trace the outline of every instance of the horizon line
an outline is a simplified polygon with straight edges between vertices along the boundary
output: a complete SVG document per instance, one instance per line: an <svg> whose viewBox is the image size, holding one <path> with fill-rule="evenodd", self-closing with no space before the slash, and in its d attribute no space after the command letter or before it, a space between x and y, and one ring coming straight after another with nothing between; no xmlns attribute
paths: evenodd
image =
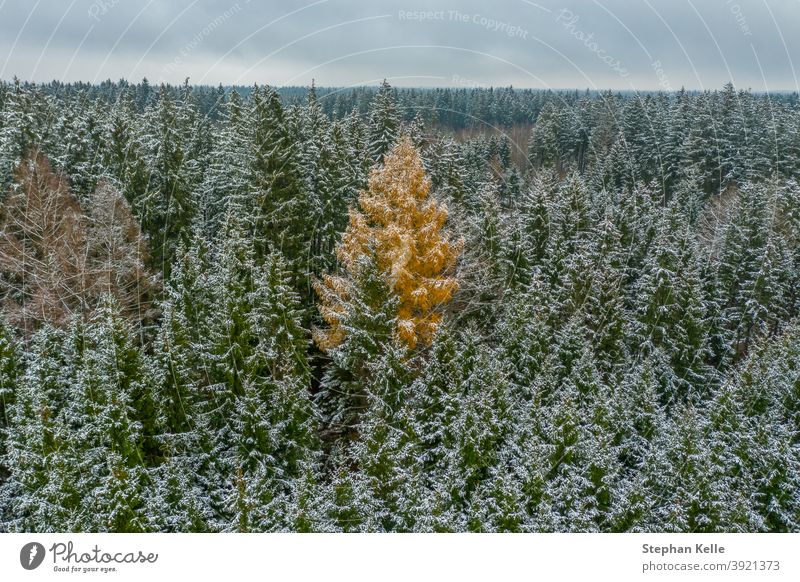
<svg viewBox="0 0 800 582"><path fill-rule="evenodd" d="M756 89L738 86L730 80L720 87L710 88L681 87L677 89L654 88L614 87L591 88L585 87L546 87L524 86L511 84L505 85L478 84L470 85L431 85L427 86L390 84L394 89L421 90L452 89L483 90L509 89L523 91L551 91L555 92L576 91L594 93L601 93L610 91L625 93L659 93L670 94L682 91L702 93L718 91L730 84L738 91L767 94L774 93L793 93L800 94L799 88ZM161 81L151 83L146 76L139 81L132 81L123 77L113 82L110 78L97 82L78 80L65 81L54 79L45 81L24 79L15 76L9 79L0 77L0 84L14 84L16 79L20 84L37 85L49 85L54 84L99 86L106 83L117 85L124 83L131 85L139 85L146 81L153 86L181 87L187 81L178 83ZM381 84L327 85L316 85L312 84L279 85L267 83L231 84L219 83L214 84L206 83L194 84L188 83L190 87L227 88L247 88L267 86L276 89L309 89L313 86L317 90L334 90L367 88L374 89Z"/></svg>

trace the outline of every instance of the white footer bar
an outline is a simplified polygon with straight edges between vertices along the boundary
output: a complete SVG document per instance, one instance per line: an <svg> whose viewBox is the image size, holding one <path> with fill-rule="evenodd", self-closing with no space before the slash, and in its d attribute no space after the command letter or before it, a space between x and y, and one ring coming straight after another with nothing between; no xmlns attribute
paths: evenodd
<svg viewBox="0 0 800 582"><path fill-rule="evenodd" d="M1 534L0 539L0 580L201 580L212 579L247 580L336 581L433 580L440 581L461 580L501 581L510 580L699 580L800 580L800 534L348 534Z"/></svg>

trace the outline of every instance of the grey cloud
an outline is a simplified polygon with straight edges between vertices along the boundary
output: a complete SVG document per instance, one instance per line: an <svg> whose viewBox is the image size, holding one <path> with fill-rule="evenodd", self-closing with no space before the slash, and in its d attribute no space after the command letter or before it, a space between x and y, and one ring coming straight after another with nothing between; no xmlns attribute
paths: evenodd
<svg viewBox="0 0 800 582"><path fill-rule="evenodd" d="M378 0L373 2L348 0L265 2L254 0L181 0L177 1L65 0L0 1L0 77L39 80L98 80L121 77L179 82L188 75L194 82L308 84L313 76L323 86L371 83L385 77L407 86L467 84L626 89L717 88L731 79L737 86L758 89L797 89L795 58L800 57L800 2L796 0L591 0L539 1L509 0L493 3L475 0Z"/></svg>

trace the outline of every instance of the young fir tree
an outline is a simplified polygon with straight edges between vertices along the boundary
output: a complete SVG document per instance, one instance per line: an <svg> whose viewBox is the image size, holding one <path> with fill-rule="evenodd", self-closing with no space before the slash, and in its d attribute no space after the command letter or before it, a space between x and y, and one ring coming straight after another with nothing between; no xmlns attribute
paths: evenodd
<svg viewBox="0 0 800 582"><path fill-rule="evenodd" d="M81 202L94 189L103 172L101 163L104 146L102 119L107 115L104 104L94 100L90 101L86 95L80 95L69 107L61 108L60 117L56 122L56 134L60 136L48 149L55 165L72 178L71 182L72 190Z"/></svg>
<svg viewBox="0 0 800 582"><path fill-rule="evenodd" d="M15 338L11 329L3 319L0 323L0 489L8 477L7 454L6 444L7 432L10 426L11 409L14 403L17 390L18 380L22 372L22 350ZM3 510L0 508L0 522L3 522Z"/></svg>
<svg viewBox="0 0 800 582"><path fill-rule="evenodd" d="M691 232L675 206L671 206L662 218L651 255L644 263L636 289L636 306L637 318L635 340L641 353L664 358L669 368L669 376L663 379L665 402L702 399L714 378L707 362L710 356L706 310Z"/></svg>
<svg viewBox="0 0 800 582"><path fill-rule="evenodd" d="M79 476L70 439L71 435L65 416L68 393L76 374L76 356L63 331L45 325L31 337L27 352L25 370L18 383L14 403L10 408L6 463L10 474L8 480L3 486L0 501L6 521L3 527L9 531L73 531L84 500L77 484Z"/></svg>
<svg viewBox="0 0 800 582"><path fill-rule="evenodd" d="M491 495L492 474L498 462L498 455L511 428L510 385L504 361L489 347L478 342L474 327L456 339L446 328L438 334L425 372L412 387L412 423L421 473L420 478L422 502L417 514L416 529L423 531L482 531L494 529L490 523L497 516L487 516L483 509Z"/></svg>
<svg viewBox="0 0 800 582"><path fill-rule="evenodd" d="M341 331L341 339L333 346L324 343L330 336L315 337L318 345L325 346L331 361L326 368L316 397L325 428L325 436L354 435L360 416L368 405L367 385L371 376L370 362L377 360L395 338L396 315L398 300L389 288L373 257L365 256L352 265L347 282L348 288L346 298L337 305L335 312L331 311ZM324 318L329 316L328 307L324 304L319 308ZM315 329L315 334L325 333Z"/></svg>
<svg viewBox="0 0 800 582"><path fill-rule="evenodd" d="M150 178L147 193L141 202L142 208L138 210L143 230L149 237L152 248L152 261L154 266L168 277L178 244L188 242L192 223L197 211L197 203L194 190L195 182L188 159L192 129L187 122L183 110L191 105L185 102L176 102L164 86L160 89L157 103L149 107L145 115L144 158Z"/></svg>
<svg viewBox="0 0 800 582"><path fill-rule="evenodd" d="M782 336L758 344L745 362L717 392L709 408L711 447L724 472L723 485L730 498L738 501L739 514L731 512L733 502L728 505L724 526L726 530L738 529L744 531L796 531L800 517L800 497L797 493L800 458L793 444L795 440L798 370L796 364L798 357L798 329L793 325Z"/></svg>
<svg viewBox="0 0 800 582"><path fill-rule="evenodd" d="M552 203L550 199L555 188L551 179L537 176L528 188L523 192L518 211L518 225L523 243L521 253L523 257L520 268L526 275L530 276L530 270L535 266L541 267L545 261L548 243L550 239L550 210Z"/></svg>
<svg viewBox="0 0 800 582"><path fill-rule="evenodd" d="M120 95L103 121L103 140L104 146L99 153L107 178L121 190L134 212L140 211L147 189L148 175L143 154L143 144L141 140L141 123L131 91L125 91Z"/></svg>
<svg viewBox="0 0 800 582"><path fill-rule="evenodd" d="M723 468L715 458L715 452L708 437L708 418L692 405L686 405L673 412L675 426L668 441L661 445L666 451L667 464L663 473L670 476L662 485L664 498L664 522L658 525L664 531L687 532L705 532L724 531L730 526L724 522L724 517L733 507L723 479Z"/></svg>
<svg viewBox="0 0 800 582"><path fill-rule="evenodd" d="M736 360L745 356L753 339L768 332L774 332L765 320L772 310L771 302L774 298L780 300L783 294L779 286L779 278L770 272L782 265L775 255L776 247L768 254L771 229L773 196L769 189L750 186L734 191L727 218L717 226L719 233L715 241L716 284L721 295L722 313L727 333L728 343L732 346ZM765 285L776 286L771 292L778 292L777 296L764 295Z"/></svg>
<svg viewBox="0 0 800 582"><path fill-rule="evenodd" d="M353 520L373 531L410 531L414 529L418 515L420 473L409 406L411 371L408 365L408 348L396 339L386 346L383 353L374 358L369 364L369 376L364 382L364 408L359 418L354 439L340 451L332 470L334 475L331 485L325 488L325 495L331 505L338 506L334 524L343 530L351 529ZM353 496L347 501L336 494L344 490L351 491Z"/></svg>
<svg viewBox="0 0 800 582"><path fill-rule="evenodd" d="M400 117L394 92L389 83L384 79L378 91L370 108L368 127L368 136L369 152L373 162L379 163L383 161L384 154L390 150L399 136L400 124Z"/></svg>
<svg viewBox="0 0 800 582"><path fill-rule="evenodd" d="M598 369L609 384L618 382L617 375L627 362L628 349L626 345L628 317L624 285L625 275L626 250L621 245L621 235L608 211L596 227L596 234L589 244L589 256L593 258L588 271L590 275L590 290L586 295L581 308L586 326L591 332L590 340Z"/></svg>
<svg viewBox="0 0 800 582"><path fill-rule="evenodd" d="M52 115L46 106L45 96L39 88L25 88L21 82L15 78L13 85L7 90L0 127L0 187L4 192L12 184L17 167L31 149L38 148L44 143L47 132L46 126L52 123Z"/></svg>
<svg viewBox="0 0 800 582"><path fill-rule="evenodd" d="M557 107L550 101L540 111L531 133L528 148L528 161L536 168L543 167L550 168L554 167L560 169L561 154L558 141L559 133L559 117Z"/></svg>
<svg viewBox="0 0 800 582"><path fill-rule="evenodd" d="M234 89L221 106L224 112L224 117L217 132L213 132L214 141L212 152L201 189L202 193L203 231L206 237L210 239L218 232L224 221L229 204L241 193L247 191L249 171L249 133L251 129L246 122L246 107L238 93Z"/></svg>
<svg viewBox="0 0 800 582"><path fill-rule="evenodd" d="M469 269L476 280L474 284L481 287L490 295L500 294L513 283L518 276L515 272L516 264L516 255L520 247L514 244L519 242L513 238L514 231L509 232L499 198L498 185L493 179L488 179L477 192L477 206L470 220L468 239L464 246L472 251L464 258L471 263ZM488 299L484 294L479 300L483 303Z"/></svg>
<svg viewBox="0 0 800 582"><path fill-rule="evenodd" d="M215 299L209 279L212 261L209 248L201 239L195 238L187 250L179 249L171 279L165 289L166 298L161 305L163 315L159 333L154 343L153 374L156 380L159 417L158 422L161 443L166 459L160 466L151 470L153 483L148 500L148 515L152 525L182 531L212 531L222 529L227 524L221 516L225 496L219 461L212 456L213 443L218 417L208 412L218 408L213 404L210 384L216 381L207 352L209 324L217 320Z"/></svg>
<svg viewBox="0 0 800 582"><path fill-rule="evenodd" d="M284 109L276 92L269 88L264 89L256 88L251 95L246 117L248 141L248 170L247 189L233 193L227 211L245 217L255 249L257 262L262 262L272 250L279 251L286 257L297 289L306 297L310 292L308 285L309 278L311 242L313 234L315 203L303 181L296 139L291 133Z"/></svg>
<svg viewBox="0 0 800 582"><path fill-rule="evenodd" d="M618 457L622 466L625 482L621 492L621 499L613 510L611 525L612 531L641 531L658 530L658 516L665 510L663 492L673 484L665 482L663 471L668 465L665 457L668 440L672 426L660 397L661 384L652 363L646 358L630 361L631 368L618 384L611 384L612 417L615 439L618 443Z"/></svg>
<svg viewBox="0 0 800 582"><path fill-rule="evenodd" d="M197 456L184 451L169 451L166 459L158 465L149 469L144 511L146 522L145 528L149 531L165 533L179 532L192 533L201 533L215 531L216 518L206 497L207 493L197 475L203 467L196 463Z"/></svg>
<svg viewBox="0 0 800 582"><path fill-rule="evenodd" d="M76 519L75 528L85 531L137 532L145 530L147 525L144 506L148 476L146 468L156 451L151 441L155 411L152 382L143 363L132 329L120 313L118 305L110 295L87 325L71 330L71 334L78 337L82 351L65 414L70 431L69 440L79 477L75 485L83 498L82 511Z"/></svg>
<svg viewBox="0 0 800 582"><path fill-rule="evenodd" d="M244 481L237 489L236 518L238 529L259 531L294 530L302 527L301 520L302 512L296 494L313 485L307 481L313 472L317 454L316 420L309 393L310 372L306 356L308 338L300 322L299 300L291 286L285 262L279 254L268 256L262 271L256 273L253 290L248 298L251 306L245 324L250 328L244 335L251 347L243 361L246 376L232 421L232 426L236 436L235 469Z"/></svg>
<svg viewBox="0 0 800 582"><path fill-rule="evenodd" d="M552 344L554 336L553 324L557 315L553 312L556 307L551 302L552 290L547 284L538 268L533 273L528 288L504 299L505 309L496 328L502 337L501 348L504 360L511 364L511 378L514 385L514 392L529 401L533 396L532 389Z"/></svg>
<svg viewBox="0 0 800 582"><path fill-rule="evenodd" d="M431 179L432 189L440 194L449 203L461 204L464 202L465 192L464 178L462 174L463 161L460 147L455 141L449 138L443 137L441 139L431 142L424 151L425 166Z"/></svg>
<svg viewBox="0 0 800 582"><path fill-rule="evenodd" d="M327 139L323 142L320 153L317 187L317 200L319 207L317 222L314 228L315 238L313 251L316 261L313 272L320 274L335 267L336 255L335 250L342 233L346 229L348 216L347 209L356 202L359 191L366 186L364 178L358 164L357 155L353 150L348 141L345 128L341 122L334 122L331 126Z"/></svg>
<svg viewBox="0 0 800 582"><path fill-rule="evenodd" d="M262 267L256 263L256 253L245 226L229 215L217 249L190 251L176 268L160 343L165 352L160 356L165 400L163 423L171 429L177 474L170 479L186 479L181 466L194 468L197 486L205 491L211 517L207 525L213 529L266 530L293 529L295 478L306 478L316 455L314 416L308 393L309 372L305 354L307 340L299 322L299 306L282 259L270 254ZM219 266L212 274L211 261ZM200 506L200 515L208 512ZM179 513L188 509L176 507Z"/></svg>
<svg viewBox="0 0 800 582"><path fill-rule="evenodd" d="M154 347L154 368L158 377L160 412L159 424L163 435L178 435L190 432L196 420L197 407L204 397L203 386L208 377L207 367L197 365L198 351L207 338L204 327L212 318L211 314L214 307L208 277L211 267L208 245L199 237L195 237L187 249L179 249L177 258L173 266L172 275L164 290L165 296L160 306L163 315Z"/></svg>
<svg viewBox="0 0 800 582"><path fill-rule="evenodd" d="M491 497L491 476L499 461L499 455L503 445L511 430L511 401L505 364L495 355L494 350L485 346L475 346L468 338L462 348L465 354L464 391L460 396L460 410L451 428L454 442L446 463L442 479L454 508L463 516L464 524L463 528L472 531L485 531L491 528L487 521L497 521L504 516L486 516L482 508L487 497Z"/></svg>
<svg viewBox="0 0 800 582"><path fill-rule="evenodd" d="M541 518L544 528L559 531L604 531L610 528L617 503L621 466L617 455L609 389L598 372L590 349L584 343L587 332L574 317L558 334L556 346L537 385L542 403L541 434L547 450L547 469L543 491L543 501L547 510Z"/></svg>
<svg viewBox="0 0 800 582"><path fill-rule="evenodd" d="M795 180L790 180L781 186L777 194L777 207L780 217L777 229L788 248L789 255L786 275L789 279L786 300L787 309L786 318L794 318L800 315L800 186Z"/></svg>

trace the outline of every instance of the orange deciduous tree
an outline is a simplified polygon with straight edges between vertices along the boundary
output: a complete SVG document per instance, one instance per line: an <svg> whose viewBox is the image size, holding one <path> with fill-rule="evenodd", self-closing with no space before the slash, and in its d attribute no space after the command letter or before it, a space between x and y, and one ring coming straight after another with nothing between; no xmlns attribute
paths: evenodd
<svg viewBox="0 0 800 582"><path fill-rule="evenodd" d="M315 332L315 339L320 347L327 351L341 344L347 335L348 301L355 295L353 287L358 284L367 257L373 260L384 281L397 300L395 329L398 336L407 346L428 345L441 320L440 307L449 302L458 285L456 279L450 273L461 251L461 241L452 241L443 230L448 214L446 207L430 196L430 184L419 155L410 138L406 136L385 156L383 164L371 172L368 189L360 193L358 209L351 209L348 226L337 249L337 257L344 271L338 275L326 275L314 285L322 303L319 310L329 327Z"/></svg>

